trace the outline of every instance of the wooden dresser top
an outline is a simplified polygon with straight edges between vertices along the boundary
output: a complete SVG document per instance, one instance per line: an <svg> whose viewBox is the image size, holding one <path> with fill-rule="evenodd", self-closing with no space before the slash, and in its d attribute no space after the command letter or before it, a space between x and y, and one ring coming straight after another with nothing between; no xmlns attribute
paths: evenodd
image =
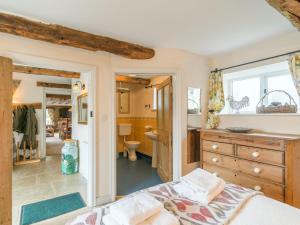
<svg viewBox="0 0 300 225"><path fill-rule="evenodd" d="M235 133L228 131L224 129L201 129L201 132L209 133L217 135L235 136L246 137L265 138L272 138L286 140L300 140L300 135L283 134L273 133L256 132L244 133Z"/></svg>

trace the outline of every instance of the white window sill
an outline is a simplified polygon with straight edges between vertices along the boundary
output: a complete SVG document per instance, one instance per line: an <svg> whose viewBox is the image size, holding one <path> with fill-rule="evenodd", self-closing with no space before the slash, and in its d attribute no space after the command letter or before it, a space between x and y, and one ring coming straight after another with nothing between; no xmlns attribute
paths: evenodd
<svg viewBox="0 0 300 225"><path fill-rule="evenodd" d="M239 116L237 117L242 116L300 116L300 113L265 113L261 114L251 113L238 113L240 114L228 113L229 114L223 113L225 114L220 114L219 113L220 117L225 116Z"/></svg>

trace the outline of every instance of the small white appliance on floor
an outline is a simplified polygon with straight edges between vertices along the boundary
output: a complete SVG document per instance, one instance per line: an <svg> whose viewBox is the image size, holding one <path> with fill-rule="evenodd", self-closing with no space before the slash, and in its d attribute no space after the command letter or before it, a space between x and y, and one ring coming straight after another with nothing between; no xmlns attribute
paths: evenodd
<svg viewBox="0 0 300 225"><path fill-rule="evenodd" d="M126 151L128 152L129 156L129 160L134 161L136 161L137 160L136 151L141 143L142 142L136 141L126 141L126 136L127 136L131 135L132 129L132 124L120 124L118 125L119 129L119 135L122 136L123 136L123 141L126 148L125 150L124 148L125 154L124 154L126 157Z"/></svg>

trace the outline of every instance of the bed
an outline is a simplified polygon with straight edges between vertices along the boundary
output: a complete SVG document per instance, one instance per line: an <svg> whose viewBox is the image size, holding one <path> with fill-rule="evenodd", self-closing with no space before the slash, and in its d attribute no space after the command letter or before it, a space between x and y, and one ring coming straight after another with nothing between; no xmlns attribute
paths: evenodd
<svg viewBox="0 0 300 225"><path fill-rule="evenodd" d="M182 225L256 225L300 225L300 210L283 203L264 196L259 192L232 184L226 184L224 191L209 204L210 205L205 206L198 203L182 197L177 194L173 187L177 182L176 181L155 186L129 195L118 201L122 201L127 198L130 198L140 192L146 192L154 197L163 203L165 208L176 216ZM109 207L112 203L95 209L82 215L78 216L73 220L67 223L67 225L104 225L102 220L103 216L109 213Z"/></svg>

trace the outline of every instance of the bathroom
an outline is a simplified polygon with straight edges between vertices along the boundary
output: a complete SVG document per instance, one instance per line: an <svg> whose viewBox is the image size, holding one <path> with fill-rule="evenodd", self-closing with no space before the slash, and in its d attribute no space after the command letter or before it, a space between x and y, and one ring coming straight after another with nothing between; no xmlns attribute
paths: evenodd
<svg viewBox="0 0 300 225"><path fill-rule="evenodd" d="M161 183L171 175L171 171L165 169L165 165L169 165L168 160L171 156L172 148L172 143L165 145L158 142L158 131L157 126L159 121L162 122L158 124L168 124L162 127L160 134L168 133L171 138L172 126L172 87L172 81L171 76L167 76L163 75L159 76L129 74L127 75L116 75L116 126L117 138L116 143L117 159L117 195L122 196L153 185ZM161 154L161 150L165 148L169 150L164 152L169 152L168 156ZM133 182L125 182L130 180Z"/></svg>

